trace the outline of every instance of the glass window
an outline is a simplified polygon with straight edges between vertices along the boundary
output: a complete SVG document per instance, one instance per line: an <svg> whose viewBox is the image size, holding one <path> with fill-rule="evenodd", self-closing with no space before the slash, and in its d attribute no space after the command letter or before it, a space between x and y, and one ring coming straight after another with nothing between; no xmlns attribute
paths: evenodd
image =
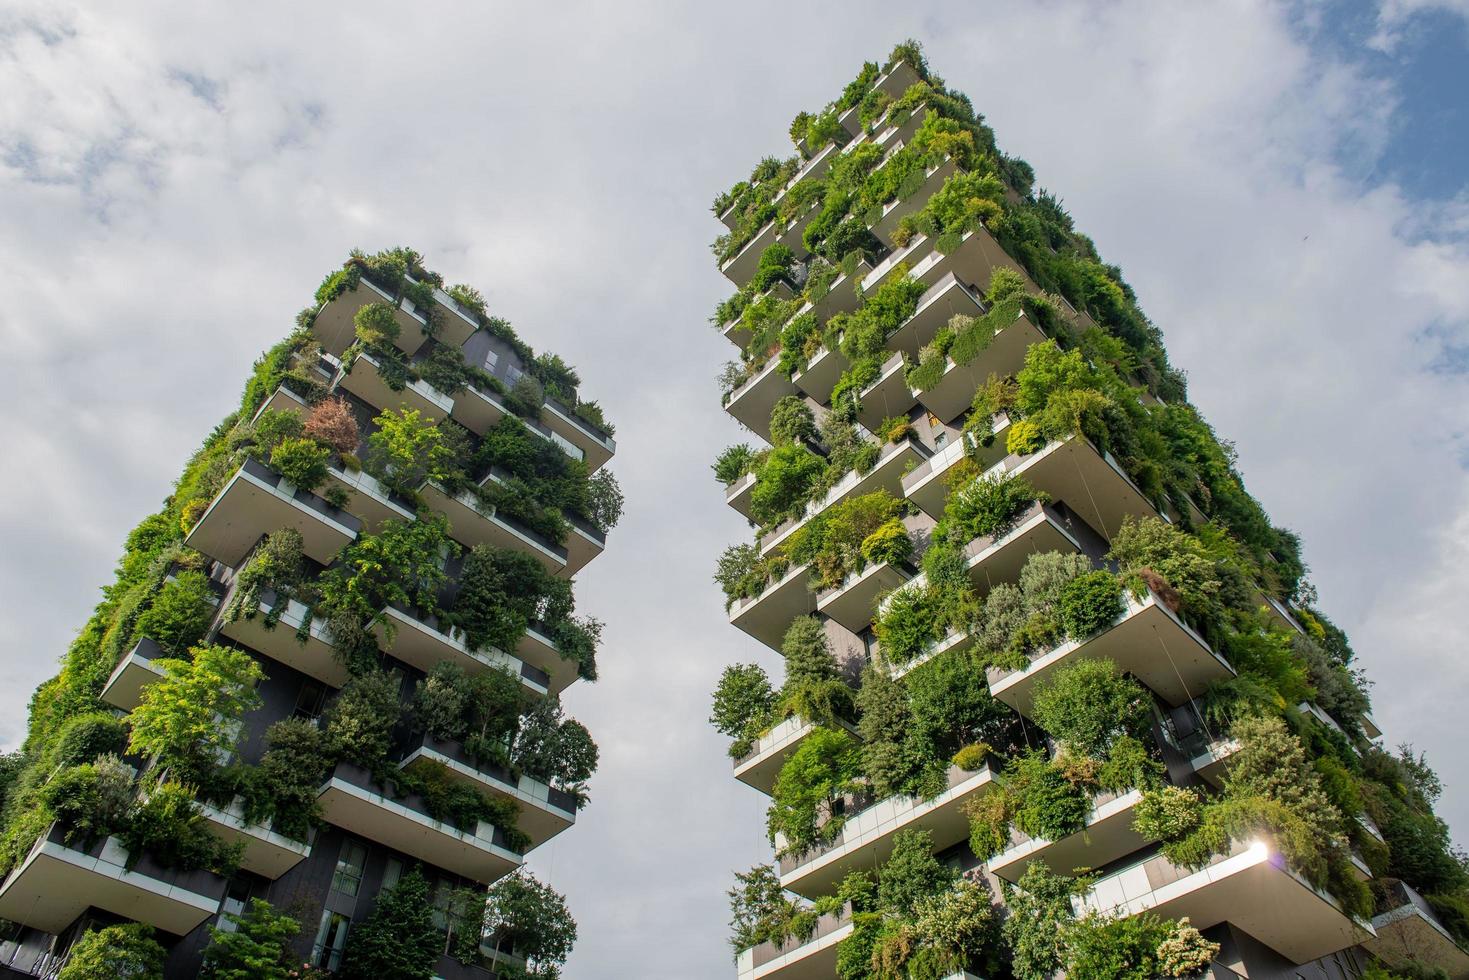
<svg viewBox="0 0 1469 980"><path fill-rule="evenodd" d="M523 372L520 367L512 363L507 368L506 379L512 386L523 376Z"/></svg>
<svg viewBox="0 0 1469 980"><path fill-rule="evenodd" d="M237 928L237 924L226 916L231 915L242 915L249 901L251 889L249 883L237 880L231 880L221 904L217 920L217 928L222 932L234 932Z"/></svg>
<svg viewBox="0 0 1469 980"><path fill-rule="evenodd" d="M403 863L398 859L390 857L387 861L381 885L381 889L387 889L393 887L399 880L401 876L403 868Z"/></svg>
<svg viewBox="0 0 1469 980"><path fill-rule="evenodd" d="M331 891L346 897L356 897L360 888L367 851L365 846L359 841L349 839L343 843L332 881Z"/></svg>
<svg viewBox="0 0 1469 980"><path fill-rule="evenodd" d="M935 436L934 443L935 447L938 448L944 446L948 440L948 433L941 431Z"/></svg>
<svg viewBox="0 0 1469 980"><path fill-rule="evenodd" d="M293 713L293 717L314 721L319 718L323 710L328 688L314 680L307 679L303 684L298 694Z"/></svg>
<svg viewBox="0 0 1469 980"><path fill-rule="evenodd" d="M494 350L490 350L486 355L483 366L488 373L493 373L498 364L499 358L499 353Z"/></svg>
<svg viewBox="0 0 1469 980"><path fill-rule="evenodd" d="M311 957L311 965L333 971L339 968L350 923L349 919L345 914L323 910Z"/></svg>

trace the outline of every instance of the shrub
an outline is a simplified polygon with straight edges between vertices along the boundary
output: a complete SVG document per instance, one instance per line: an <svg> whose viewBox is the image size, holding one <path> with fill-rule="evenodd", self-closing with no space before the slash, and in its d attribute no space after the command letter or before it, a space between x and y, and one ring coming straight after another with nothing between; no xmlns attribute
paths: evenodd
<svg viewBox="0 0 1469 980"><path fill-rule="evenodd" d="M1047 444L1047 440L1040 430L1036 422L1029 419L1012 419L1006 438L1006 448L1009 453L1020 455L1026 455L1039 451Z"/></svg>
<svg viewBox="0 0 1469 980"><path fill-rule="evenodd" d="M900 666L908 663L923 653L943 635L935 606L942 600L932 590L913 585L905 585L890 593L881 614L873 627L879 640L882 655L890 665Z"/></svg>
<svg viewBox="0 0 1469 980"><path fill-rule="evenodd" d="M380 980L391 977L407 980L428 980L443 949L443 940L434 921L434 912L428 882L416 865L402 875L394 885L380 891L370 914L351 930L343 956L342 976L351 980Z"/></svg>
<svg viewBox="0 0 1469 980"><path fill-rule="evenodd" d="M127 923L85 933L72 947L66 962L57 976L57 980L162 980L166 951L154 938L154 929L142 923Z"/></svg>
<svg viewBox="0 0 1469 980"><path fill-rule="evenodd" d="M353 315L356 338L369 346L381 346L391 344L397 340L400 330L394 314L393 307L385 303L378 302L364 305Z"/></svg>
<svg viewBox="0 0 1469 980"><path fill-rule="evenodd" d="M766 723L775 705L776 697L765 671L756 664L736 664L725 667L713 696L709 721L717 731L736 741L730 748L730 755L738 759L749 752L759 731Z"/></svg>
<svg viewBox="0 0 1469 980"><path fill-rule="evenodd" d="M1145 793L1135 808L1133 827L1136 832L1149 840L1162 841L1177 839L1191 832L1201 820L1201 802L1197 794L1191 790L1175 786L1165 786L1159 789Z"/></svg>
<svg viewBox="0 0 1469 980"><path fill-rule="evenodd" d="M554 977L572 950L577 937L577 926L567 907L564 896L539 881L527 871L522 870L501 879L490 886L482 924L495 938L494 948L507 944L519 955L527 959L535 976Z"/></svg>
<svg viewBox="0 0 1469 980"><path fill-rule="evenodd" d="M132 800L133 772L115 756L103 756L92 762L62 770L47 783L38 796L45 812L65 827L66 841L87 844L125 829Z"/></svg>
<svg viewBox="0 0 1469 980"><path fill-rule="evenodd" d="M967 744L959 749L952 758L953 765L967 772L974 772L983 768L986 761L993 751L992 747L986 743L980 742Z"/></svg>
<svg viewBox="0 0 1469 980"><path fill-rule="evenodd" d="M775 405L771 413L770 426L772 443L778 447L787 445L815 437L816 429L813 414L809 406L797 396L789 395L781 398Z"/></svg>
<svg viewBox="0 0 1469 980"><path fill-rule="evenodd" d="M928 899L940 894L952 886L956 876L954 871L940 863L935 857L932 836L925 830L903 830L895 834L891 855L878 871L878 902L882 909L893 914L905 916L911 915Z"/></svg>
<svg viewBox="0 0 1469 980"><path fill-rule="evenodd" d="M739 444L728 447L721 452L712 466L716 479L728 487L750 471L755 458L755 453L748 444Z"/></svg>
<svg viewBox="0 0 1469 980"><path fill-rule="evenodd" d="M786 839L786 853L799 853L819 842L831 838L842 827L842 818L834 817L819 827L818 822L825 808L851 790L860 771L861 749L854 739L844 731L818 727L811 732L785 761L776 779L767 816L767 834L773 845L777 832Z"/></svg>
<svg viewBox="0 0 1469 980"><path fill-rule="evenodd" d="M468 706L468 694L467 675L457 663L441 661L433 665L426 677L417 682L409 709L415 725L432 738L439 739L462 740L465 733L465 713Z"/></svg>
<svg viewBox="0 0 1469 980"><path fill-rule="evenodd" d="M195 803L196 789L171 781L154 785L134 810L121 837L134 859L146 851L166 867L188 870L207 868L227 877L234 874L244 844L226 846L218 840Z"/></svg>
<svg viewBox="0 0 1469 980"><path fill-rule="evenodd" d="M801 512L827 468L826 462L803 444L789 443L772 449L758 472L756 482L751 491L750 510L752 519L762 524L773 524L785 518L796 516Z"/></svg>
<svg viewBox="0 0 1469 980"><path fill-rule="evenodd" d="M1013 526L1014 519L1033 503L1045 497L1023 478L1009 474L981 475L951 493L945 508L945 523L965 541L984 536L1000 537Z"/></svg>
<svg viewBox="0 0 1469 980"><path fill-rule="evenodd" d="M215 613L215 598L205 575L197 570L180 571L171 581L166 582L149 607L138 618L135 629L137 635L152 638L167 655L180 656L202 639Z"/></svg>
<svg viewBox="0 0 1469 980"><path fill-rule="evenodd" d="M395 675L379 669L352 677L343 687L324 715L324 734L331 753L337 758L371 770L376 770L386 759L391 740L391 732L400 715L399 693L400 683Z"/></svg>
<svg viewBox="0 0 1469 980"><path fill-rule="evenodd" d="M245 818L254 824L271 817L275 831L296 840L305 841L320 811L317 799L321 784L332 761L324 732L308 720L292 718L273 723L265 734L266 749L253 771L254 777L245 794Z"/></svg>
<svg viewBox="0 0 1469 980"><path fill-rule="evenodd" d="M1221 586L1219 576L1198 539L1157 518L1135 519L1127 517L1111 543L1110 557L1116 561L1124 578L1150 571L1161 577L1181 598L1184 611L1196 616L1210 617L1218 612L1216 596Z"/></svg>
<svg viewBox="0 0 1469 980"><path fill-rule="evenodd" d="M375 418L376 431L369 435L364 468L391 492L406 496L413 496L427 479L442 480L450 474L453 461L451 451L443 442L442 433L415 409L394 410L388 409Z"/></svg>
<svg viewBox="0 0 1469 980"><path fill-rule="evenodd" d="M1120 583L1114 574L1104 571L1096 571L1080 576L1067 585L1061 595L1059 612L1067 635L1079 642L1111 626L1123 612Z"/></svg>
<svg viewBox="0 0 1469 980"><path fill-rule="evenodd" d="M767 941L777 941L787 935L790 922L796 910L794 903L786 898L775 870L771 865L756 865L747 872L735 872L736 886L728 891L731 911L731 929L730 944L736 955L742 950Z"/></svg>
<svg viewBox="0 0 1469 980"><path fill-rule="evenodd" d="M1034 721L1073 751L1099 759L1104 758L1117 739L1146 732L1151 716L1151 698L1139 683L1120 673L1112 661L1105 659L1087 659L1068 665L1057 671L1052 678L1038 685L1034 698Z"/></svg>
<svg viewBox="0 0 1469 980"><path fill-rule="evenodd" d="M907 561L912 555L913 543L901 520L894 517L883 524L862 540L861 553L865 563L874 565L884 563L900 564Z"/></svg>
<svg viewBox="0 0 1469 980"><path fill-rule="evenodd" d="M332 397L323 400L313 407L304 424L304 435L341 454L352 453L358 449L360 435L357 422L348 402L341 397Z"/></svg>
<svg viewBox="0 0 1469 980"><path fill-rule="evenodd" d="M1171 934L1159 944L1156 950L1159 971L1165 976L1183 978L1197 975L1206 970L1220 950L1219 944L1206 940L1199 931L1191 926L1188 917L1183 917L1172 924Z"/></svg>
<svg viewBox="0 0 1469 980"><path fill-rule="evenodd" d="M259 664L245 652L227 647L211 645L192 648L192 660L164 658L154 662L165 676L142 689L139 704L127 718L132 729L129 750L149 756L163 766L173 768L177 778L197 780L212 772L219 758L232 752L239 737L239 723L245 713L259 706L261 698L254 688L265 676Z"/></svg>
<svg viewBox="0 0 1469 980"><path fill-rule="evenodd" d="M271 452L269 465L300 490L313 491L327 478L330 450L310 439L302 437L283 440Z"/></svg>
<svg viewBox="0 0 1469 980"><path fill-rule="evenodd" d="M1043 754L1033 752L1022 755L1013 760L1007 772L1014 801L1014 823L1025 833L1035 838L1042 838L1054 841L1082 830L1091 808L1090 800L1081 786L1068 780L1060 768L1050 763Z"/></svg>
<svg viewBox="0 0 1469 980"><path fill-rule="evenodd" d="M225 918L234 926L231 931L215 926L210 929L210 941L204 952L202 976L215 980L286 980L294 976L295 959L287 945L300 931L299 922L283 913L277 913L269 902L257 898L251 899L244 914L226 913Z"/></svg>
<svg viewBox="0 0 1469 980"><path fill-rule="evenodd" d="M128 739L128 729L125 721L113 715L96 712L76 716L65 722L57 734L50 761L56 766L67 767L93 762L103 755L119 755L125 751Z"/></svg>

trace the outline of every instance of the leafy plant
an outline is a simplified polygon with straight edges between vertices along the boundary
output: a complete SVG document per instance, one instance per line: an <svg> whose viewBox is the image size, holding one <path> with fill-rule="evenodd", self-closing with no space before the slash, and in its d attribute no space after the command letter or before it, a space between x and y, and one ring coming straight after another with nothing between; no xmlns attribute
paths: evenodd
<svg viewBox="0 0 1469 980"><path fill-rule="evenodd" d="M180 572L160 590L149 607L139 615L136 624L137 635L152 638L166 654L179 657L204 637L215 611L215 598L207 579L200 571L186 570Z"/></svg>
<svg viewBox="0 0 1469 980"><path fill-rule="evenodd" d="M129 714L130 751L150 756L163 766L173 769L180 778L197 780L211 772L219 756L231 754L240 735L239 724L245 713L262 703L254 688L265 675L258 663L243 651L216 645L193 647L190 660L163 658L154 662L164 676L141 690L139 705Z"/></svg>
<svg viewBox="0 0 1469 980"><path fill-rule="evenodd" d="M1120 585L1115 575L1105 571L1096 571L1077 577L1062 591L1059 604L1059 613L1067 635L1078 640L1083 640L1111 626L1123 612Z"/></svg>
<svg viewBox="0 0 1469 980"><path fill-rule="evenodd" d="M1151 699L1147 691L1136 681L1122 674L1110 659L1085 659L1063 667L1036 687L1033 704L1033 718L1038 724L1071 750L1102 759L1120 737L1146 735L1151 717Z"/></svg>
<svg viewBox="0 0 1469 980"><path fill-rule="evenodd" d="M718 732L734 740L729 749L731 757L740 758L749 753L760 730L764 728L776 704L776 695L764 670L756 664L736 664L725 667L714 693L709 720Z"/></svg>
<svg viewBox="0 0 1469 980"><path fill-rule="evenodd" d="M564 896L538 880L527 871L522 870L501 879L490 886L482 924L493 939L495 950L506 944L527 961L531 976L550 978L559 976L559 968L569 956L577 938L577 926L568 909Z"/></svg>
<svg viewBox="0 0 1469 980"><path fill-rule="evenodd" d="M393 886L380 891L370 914L350 931L342 962L342 976L351 980L378 980L385 977L397 977L406 980L428 980L443 949L443 941L434 922L428 881L416 865L404 873Z"/></svg>
<svg viewBox="0 0 1469 980"><path fill-rule="evenodd" d="M815 437L816 429L813 414L809 406L797 396L787 395L776 402L771 414L770 425L772 442L778 447L784 446Z"/></svg>
<svg viewBox="0 0 1469 980"><path fill-rule="evenodd" d="M733 484L751 470L755 457L755 453L748 444L739 444L728 447L720 453L712 467L716 478L726 486Z"/></svg>
<svg viewBox="0 0 1469 980"><path fill-rule="evenodd" d="M387 409L374 419L375 430L369 436L364 468L391 492L406 496L413 496L427 479L442 480L450 475L454 454L443 442L442 432L415 409Z"/></svg>
<svg viewBox="0 0 1469 980"><path fill-rule="evenodd" d="M357 450L360 437L358 423L347 400L338 396L324 399L313 406L305 421L303 431L307 437L339 453L352 453Z"/></svg>
<svg viewBox="0 0 1469 980"><path fill-rule="evenodd" d="M225 913L225 917L234 927L228 931L217 926L210 929L210 941L204 952L202 976L217 980L288 980L293 976L294 958L288 944L299 932L300 924L285 913L278 913L269 902L256 898L250 900L244 914Z"/></svg>
<svg viewBox="0 0 1469 980"><path fill-rule="evenodd" d="M309 438L290 438L282 441L275 446L270 455L270 465L288 481L301 490L314 491L327 478L330 450Z"/></svg>
<svg viewBox="0 0 1469 980"><path fill-rule="evenodd" d="M154 938L154 930L144 923L128 923L86 932L75 942L56 980L162 980L166 951Z"/></svg>

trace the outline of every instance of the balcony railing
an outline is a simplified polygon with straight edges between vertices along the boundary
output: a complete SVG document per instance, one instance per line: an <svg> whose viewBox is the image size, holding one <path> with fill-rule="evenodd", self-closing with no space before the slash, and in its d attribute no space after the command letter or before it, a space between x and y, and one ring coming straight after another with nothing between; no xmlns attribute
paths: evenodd
<svg viewBox="0 0 1469 980"><path fill-rule="evenodd" d="M312 324L312 333L327 352L339 357L356 340L355 315L362 307L374 303L384 303L394 306L394 317L400 333L393 343L407 355L415 354L429 336L426 317L412 309L410 302L406 307L398 305L392 296L364 276L356 287L343 293L323 306L317 313Z"/></svg>
<svg viewBox="0 0 1469 980"><path fill-rule="evenodd" d="M227 806L219 807L208 804L200 804L201 812L215 834L227 843L239 843L245 845L239 862L242 868L273 880L278 878L305 858L311 852L309 843L284 836L269 827L246 822L241 801L237 799Z"/></svg>
<svg viewBox="0 0 1469 980"><path fill-rule="evenodd" d="M125 711L130 711L140 703L142 689L163 676L163 670L155 663L165 655L154 640L144 637L117 664L105 684L100 696L101 700Z"/></svg>
<svg viewBox="0 0 1469 980"><path fill-rule="evenodd" d="M374 629L391 656L420 670L427 672L440 662L451 661L470 673L491 669L505 670L518 677L528 693L541 696L551 693L551 676L545 671L526 662L514 655L491 647L481 650L472 650L467 646L462 632L448 627L435 617L393 603L382 611L382 623ZM390 631L393 639L387 642Z"/></svg>
<svg viewBox="0 0 1469 980"><path fill-rule="evenodd" d="M294 528L302 534L304 554L318 562L327 565L341 548L355 539L362 526L360 519L344 510L333 507L318 495L299 489L265 464L249 457L214 499L185 539L187 545L231 567L236 567L263 535L284 527Z"/></svg>
<svg viewBox="0 0 1469 980"><path fill-rule="evenodd" d="M817 726L795 714L777 723L757 739L748 753L732 761L735 778L767 795L772 793L775 781L784 763ZM841 724L855 735L855 728L845 723Z"/></svg>
<svg viewBox="0 0 1469 980"><path fill-rule="evenodd" d="M1393 880L1387 883L1384 901L1380 900L1378 907L1384 909L1371 920L1376 936L1365 944L1368 950L1391 967L1426 972L1442 970L1455 980L1469 976L1469 954L1442 924L1430 904L1417 892L1404 882Z"/></svg>
<svg viewBox="0 0 1469 980"><path fill-rule="evenodd" d="M1129 854L1148 842L1132 829L1135 808L1143 795L1138 789L1125 792L1101 791L1094 798L1083 829L1072 835L1056 840L1033 838L1016 829L1012 830L1011 846L988 861L987 866L995 875L1015 883L1033 862L1040 861L1058 874L1069 875L1081 868L1102 867Z"/></svg>
<svg viewBox="0 0 1469 980"><path fill-rule="evenodd" d="M793 938L781 943L766 942L742 951L737 958L737 974L740 980L764 980L775 977L785 980L827 980L835 975L838 944L852 934L853 926L850 905L835 912L819 917L810 937L803 941Z"/></svg>

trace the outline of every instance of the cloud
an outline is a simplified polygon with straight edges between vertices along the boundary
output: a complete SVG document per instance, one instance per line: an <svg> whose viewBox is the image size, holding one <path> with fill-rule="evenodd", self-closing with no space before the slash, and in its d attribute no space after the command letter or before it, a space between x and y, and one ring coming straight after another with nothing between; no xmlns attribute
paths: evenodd
<svg viewBox="0 0 1469 980"><path fill-rule="evenodd" d="M748 534L707 469L720 447L747 438L719 409L713 375L733 350L703 322L728 291L705 246L718 230L707 203L766 153L784 153L786 121L835 94L860 65L910 34L925 40L932 65L990 118L1005 149L1027 158L1139 292L1208 417L1238 447L1244 476L1278 521L1302 531L1325 609L1352 633L1390 740L1414 739L1444 771L1449 818L1469 828L1469 772L1450 718L1469 692L1447 610L1468 589L1464 352L1469 341L1468 205L1430 208L1389 185L1368 189L1354 179L1383 149L1401 95L1386 81L1307 45L1283 9L1261 3L1205 6L1003 4L960 15L942 5L566 5L331 9L299 5L208 11L188 4L20 5L0 22L0 199L11 233L0 244L0 423L10 435L0 499L4 736L14 744L29 692L49 673L106 583L126 529L156 507L192 449L234 404L252 358L285 332L321 277L353 246L415 245L452 281L474 282L535 347L561 351L616 422L628 516L578 584L579 607L608 621L601 682L571 690L566 700L602 743L603 764L577 826L532 857L534 867L569 894L582 934L568 974L586 978L711 976L731 970L724 930L730 871L767 858L761 797L732 780L722 742L706 725L708 695L724 663L774 658L726 624L710 575L719 550Z"/></svg>
<svg viewBox="0 0 1469 980"><path fill-rule="evenodd" d="M1432 12L1449 14L1464 20L1466 29L1469 29L1469 0L1384 0L1378 12L1376 31L1366 42L1369 47L1387 53L1393 52L1401 41L1411 21L1419 15Z"/></svg>

